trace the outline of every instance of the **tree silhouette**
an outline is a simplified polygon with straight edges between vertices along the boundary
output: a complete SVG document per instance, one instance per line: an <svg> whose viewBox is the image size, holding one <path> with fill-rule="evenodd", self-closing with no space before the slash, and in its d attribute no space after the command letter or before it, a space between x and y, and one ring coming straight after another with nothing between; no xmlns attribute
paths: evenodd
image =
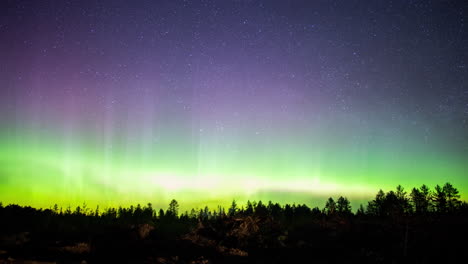
<svg viewBox="0 0 468 264"><path fill-rule="evenodd" d="M428 212L431 208L431 204L432 194L428 187L427 186L423 184L420 189L422 197L421 197L423 202L421 206L422 206L421 209L423 213L424 213Z"/></svg>
<svg viewBox="0 0 468 264"><path fill-rule="evenodd" d="M281 206L277 203L272 203L270 200L267 206L268 211L270 216L271 216L276 219L279 219L281 215L283 210L282 210Z"/></svg>
<svg viewBox="0 0 468 264"><path fill-rule="evenodd" d="M335 213L336 211L336 204L333 198L331 197L329 197L326 203L324 210L327 215L331 215Z"/></svg>
<svg viewBox="0 0 468 264"><path fill-rule="evenodd" d="M395 195L397 199L397 206L400 213L409 213L411 210L411 206L410 201L405 190L404 189L401 185L397 185Z"/></svg>
<svg viewBox="0 0 468 264"><path fill-rule="evenodd" d="M284 207L283 214L285 218L287 221L291 221L293 217L294 213L293 208L292 209L291 205L287 204Z"/></svg>
<svg viewBox="0 0 468 264"><path fill-rule="evenodd" d="M425 212L424 207L424 198L422 192L417 188L413 188L410 195L413 205L417 214L420 214Z"/></svg>
<svg viewBox="0 0 468 264"><path fill-rule="evenodd" d="M379 256L393 256L401 254L412 257L421 252L432 252L434 248L452 252L453 243L446 243L460 234L466 233L466 218L468 214L468 203L460 201L459 191L450 182L442 186L437 185L433 193L425 184L418 188L412 188L409 196L401 186L384 193L381 189L369 203L366 211L361 204L354 217L348 198L341 196L336 201L331 197L326 200L325 208L321 210L317 207L311 209L305 204L288 204L282 205L269 201L266 206L262 201L247 203L247 210L238 207L237 203L233 201L228 213L236 218L225 217L224 207L219 206L212 210L206 206L201 210L192 209L189 213L180 214L178 201L172 199L166 212L161 208L156 216L151 202L143 207L139 205L126 207L86 210L86 206L78 207L73 211L69 208L62 213L58 205L45 210L15 205L0 206L0 244L9 238L3 234L12 234L28 230L36 240L27 247L32 247L44 243L53 247L57 241L75 242L80 241L91 241L91 253L95 254L103 235L109 237L100 244L114 252L116 244L122 244L122 248L135 247L130 255L134 257L144 250L155 247L159 251L184 249L194 246L192 252L208 252L219 246L240 250L248 250L256 254L258 249L282 247L307 251L313 243L327 243L326 247L337 245L338 248L347 243L355 253L362 249L363 242L372 251L379 252ZM143 240L140 234L147 234ZM181 238L184 242L178 243Z"/></svg>
<svg viewBox="0 0 468 264"><path fill-rule="evenodd" d="M189 218L196 219L197 217L197 211L193 208L192 208L189 215Z"/></svg>
<svg viewBox="0 0 468 264"><path fill-rule="evenodd" d="M228 210L228 215L231 217L235 216L238 210L236 201L234 200L233 199L231 206Z"/></svg>
<svg viewBox="0 0 468 264"><path fill-rule="evenodd" d="M244 213L248 215L252 215L254 211L254 206L250 200L249 201L248 199L246 208L244 212Z"/></svg>
<svg viewBox="0 0 468 264"><path fill-rule="evenodd" d="M206 220L210 219L212 214L211 213L208 207L209 206L205 206L205 207L202 212L202 219Z"/></svg>
<svg viewBox="0 0 468 264"><path fill-rule="evenodd" d="M351 214L351 207L350 202L346 197L340 196L337 201L336 205L336 209L339 214L343 215L347 215Z"/></svg>
<svg viewBox="0 0 468 264"><path fill-rule="evenodd" d="M178 216L179 205L177 201L174 199L172 199L169 205L169 207L166 213L166 216L168 216L172 218L177 218Z"/></svg>
<svg viewBox="0 0 468 264"><path fill-rule="evenodd" d="M311 209L311 216L315 218L316 218L322 215L322 212L319 207L315 207Z"/></svg>
<svg viewBox="0 0 468 264"><path fill-rule="evenodd" d="M400 202L398 197L396 193L392 190L388 192L387 192L383 201L382 208L381 210L385 216L398 215L402 213L404 209L400 206Z"/></svg>
<svg viewBox="0 0 468 264"><path fill-rule="evenodd" d="M385 194L381 189L377 194L376 198L368 203L367 213L370 215L379 216L402 216L400 215L411 213L411 205L409 200L404 189L401 185L397 185L396 191L391 190Z"/></svg>
<svg viewBox="0 0 468 264"><path fill-rule="evenodd" d="M424 214L428 212L429 212L431 205L431 199L432 195L429 189L426 185L422 185L420 189L416 188L413 188L410 195L412 203L414 207L415 212L418 214Z"/></svg>
<svg viewBox="0 0 468 264"><path fill-rule="evenodd" d="M455 210L460 204L459 197L460 199L459 191L451 184L447 182L443 187L443 191L445 194L446 201L448 209L451 212L455 211Z"/></svg>
<svg viewBox="0 0 468 264"><path fill-rule="evenodd" d="M165 213L163 209L161 208L159 211L158 216L159 214L159 219L164 219L165 217Z"/></svg>
<svg viewBox="0 0 468 264"><path fill-rule="evenodd" d="M383 205L385 200L385 193L380 189L376 195L375 199L369 202L368 201L367 213L371 215L377 216L381 216L384 215L383 209Z"/></svg>
<svg viewBox="0 0 468 264"><path fill-rule="evenodd" d="M151 221L153 219L154 215L154 211L151 203L148 203L147 206L143 210L142 216L144 221L147 222Z"/></svg>
<svg viewBox="0 0 468 264"><path fill-rule="evenodd" d="M268 211L266 206L260 201L256 204L255 209L255 214L256 216L260 216L263 217L268 215Z"/></svg>
<svg viewBox="0 0 468 264"><path fill-rule="evenodd" d="M302 218L306 218L307 217L311 214L311 210L307 205L303 204L301 205L297 205L294 210L295 216Z"/></svg>
<svg viewBox="0 0 468 264"><path fill-rule="evenodd" d="M443 213L445 213L447 210L447 198L443 188L438 185L436 185L435 188L435 192L433 198L435 206L438 212Z"/></svg>
<svg viewBox="0 0 468 264"><path fill-rule="evenodd" d="M365 215L365 210L363 205L361 203L356 213L357 216L361 216Z"/></svg>

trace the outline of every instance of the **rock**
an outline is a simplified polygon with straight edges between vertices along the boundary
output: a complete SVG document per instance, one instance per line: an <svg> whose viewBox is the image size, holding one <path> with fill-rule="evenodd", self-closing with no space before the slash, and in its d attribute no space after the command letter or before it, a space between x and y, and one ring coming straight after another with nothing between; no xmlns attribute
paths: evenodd
<svg viewBox="0 0 468 264"><path fill-rule="evenodd" d="M154 230L154 226L147 224L141 224L143 225L139 225L137 228L138 235L140 239L144 239L148 237L151 232L152 231Z"/></svg>

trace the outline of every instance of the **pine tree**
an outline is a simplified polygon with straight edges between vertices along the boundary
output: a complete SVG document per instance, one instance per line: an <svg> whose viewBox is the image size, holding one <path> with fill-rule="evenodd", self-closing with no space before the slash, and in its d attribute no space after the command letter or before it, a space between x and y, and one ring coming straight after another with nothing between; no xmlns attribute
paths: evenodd
<svg viewBox="0 0 468 264"><path fill-rule="evenodd" d="M337 212L342 215L347 215L351 214L351 206L349 200L345 197L340 196L337 201L336 206Z"/></svg>
<svg viewBox="0 0 468 264"><path fill-rule="evenodd" d="M176 218L178 217L179 204L178 203L175 199L172 199L169 205L169 207L166 213L167 215L171 217Z"/></svg>
<svg viewBox="0 0 468 264"><path fill-rule="evenodd" d="M436 184L435 191L433 198L435 206L437 210L437 212L441 213L445 213L447 210L447 198L443 188Z"/></svg>
<svg viewBox="0 0 468 264"><path fill-rule="evenodd" d="M455 210L460 204L459 197L460 199L459 191L451 184L447 182L443 187L443 190L445 194L447 202L447 209L451 212L455 211Z"/></svg>
<svg viewBox="0 0 468 264"><path fill-rule="evenodd" d="M238 210L236 201L234 200L233 199L231 206L228 210L228 215L231 217L235 216Z"/></svg>
<svg viewBox="0 0 468 264"><path fill-rule="evenodd" d="M336 204L332 197L329 197L327 201L324 209L326 214L329 215L331 215L335 213L336 211Z"/></svg>

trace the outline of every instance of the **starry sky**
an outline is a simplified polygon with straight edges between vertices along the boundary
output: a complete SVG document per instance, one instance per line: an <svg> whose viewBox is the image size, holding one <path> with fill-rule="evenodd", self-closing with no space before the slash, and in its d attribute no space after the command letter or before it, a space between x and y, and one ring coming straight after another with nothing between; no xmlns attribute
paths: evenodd
<svg viewBox="0 0 468 264"><path fill-rule="evenodd" d="M225 205L235 198L240 201L261 199L323 207L326 197L344 195L355 205L374 196L378 189L390 190L400 183L407 188L426 184L431 187L449 181L459 189L464 199L468 194L468 8L465 1L402 0L398 1L264 1L246 0L224 1L205 0L129 1L118 0L82 1L25 1L5 0L0 2L0 201L47 207L53 204L79 204L124 205L149 202L166 206L173 197L183 206Z"/></svg>

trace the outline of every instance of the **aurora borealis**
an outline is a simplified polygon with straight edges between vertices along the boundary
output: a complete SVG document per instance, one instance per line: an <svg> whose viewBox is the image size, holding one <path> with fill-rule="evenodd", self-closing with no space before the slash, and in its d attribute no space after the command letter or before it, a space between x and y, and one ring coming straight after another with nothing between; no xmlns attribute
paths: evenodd
<svg viewBox="0 0 468 264"><path fill-rule="evenodd" d="M459 188L463 200L468 196L468 39L466 24L467 8L463 1L198 1L20 1L7 0L0 2L0 202L48 207L54 204L122 205L151 202L165 207L172 198L178 199L182 206L226 205L233 199L269 200L323 206L326 196L345 195L354 203L370 198L381 188L387 190L401 184L406 188L450 182Z"/></svg>

